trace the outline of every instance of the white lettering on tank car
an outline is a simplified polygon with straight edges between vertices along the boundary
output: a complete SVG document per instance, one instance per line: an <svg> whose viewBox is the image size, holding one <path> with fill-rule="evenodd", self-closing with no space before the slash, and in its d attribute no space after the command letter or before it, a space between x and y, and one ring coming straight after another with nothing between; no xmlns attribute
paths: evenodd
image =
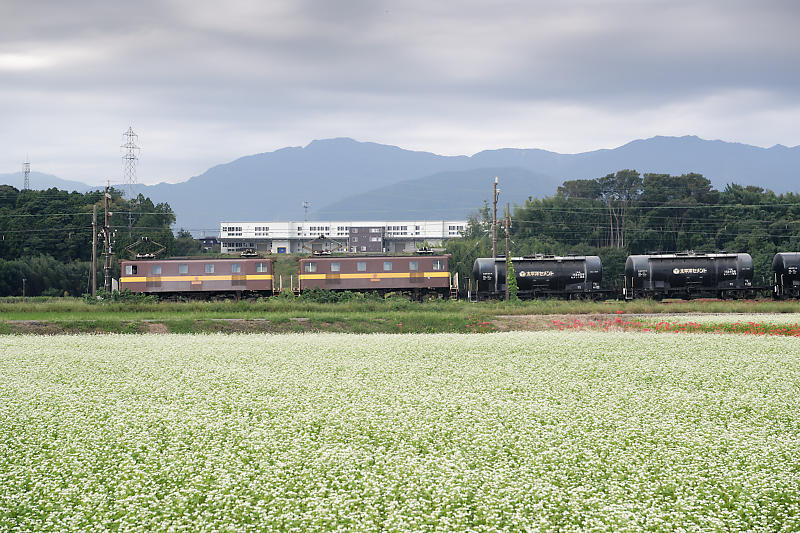
<svg viewBox="0 0 800 533"><path fill-rule="evenodd" d="M707 273L707 268L673 268L673 274L702 274Z"/></svg>
<svg viewBox="0 0 800 533"><path fill-rule="evenodd" d="M519 276L522 277L549 277L554 275L554 271L520 271Z"/></svg>

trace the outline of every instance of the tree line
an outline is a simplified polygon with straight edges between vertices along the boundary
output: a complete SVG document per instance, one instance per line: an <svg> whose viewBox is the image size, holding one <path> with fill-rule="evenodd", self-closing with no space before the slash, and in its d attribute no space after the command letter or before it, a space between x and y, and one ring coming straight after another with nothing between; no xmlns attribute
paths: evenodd
<svg viewBox="0 0 800 533"><path fill-rule="evenodd" d="M800 251L800 193L777 194L761 187L730 184L720 191L714 188L709 180L700 174L689 173L678 176L652 173L640 174L633 170L622 170L596 179L567 180L559 187L555 195L539 199L528 198L523 204L514 206L511 227L511 256L520 256L538 253L562 255L572 253L583 255L600 255L604 265L604 282L608 288L619 282L627 255L691 250L709 252L747 252L753 256L756 273L755 284L771 283L771 262L775 253L781 251ZM484 205L470 220L465 240L448 242L448 252L453 254L453 263L463 279L470 272L474 258L491 255L491 224L488 205ZM504 254L504 243L501 239L497 249Z"/></svg>
<svg viewBox="0 0 800 533"><path fill-rule="evenodd" d="M92 245L92 212L96 205L98 228L102 227L104 219L104 191L70 192L53 188L46 190L20 190L8 185L0 185L0 296L21 295L24 280L26 295L77 296L89 292ZM164 256L200 253L200 246L188 232L180 232L176 238L170 227L175 221L175 214L167 203L155 203L141 194L135 199L126 199L119 190L110 187L109 225L111 229L114 255L114 273L118 276L118 260L131 256L124 249L145 236L165 246ZM102 281L102 239L98 239L98 279Z"/></svg>

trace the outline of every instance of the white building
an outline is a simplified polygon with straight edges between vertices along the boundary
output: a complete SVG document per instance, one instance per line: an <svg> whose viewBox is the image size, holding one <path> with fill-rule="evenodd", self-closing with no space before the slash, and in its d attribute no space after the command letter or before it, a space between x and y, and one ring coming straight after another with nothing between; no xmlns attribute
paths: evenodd
<svg viewBox="0 0 800 533"><path fill-rule="evenodd" d="M448 239L461 237L468 223L464 220L438 220L434 221L317 221L297 222L293 221L265 222L220 222L220 234L221 252L228 253L249 249L270 253L302 253L314 250L373 253L395 253L412 252L424 243L436 247L442 246Z"/></svg>

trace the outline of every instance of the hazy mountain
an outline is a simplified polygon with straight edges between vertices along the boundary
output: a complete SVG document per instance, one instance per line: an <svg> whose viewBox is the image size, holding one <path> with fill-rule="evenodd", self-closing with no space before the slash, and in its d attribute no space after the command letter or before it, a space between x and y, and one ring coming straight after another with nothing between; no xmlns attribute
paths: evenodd
<svg viewBox="0 0 800 533"><path fill-rule="evenodd" d="M552 194L560 183L549 176L514 167L502 168L489 167L468 170L443 172L420 178L400 182L351 196L315 211L316 219L353 219L357 220L392 219L420 219L441 218L458 219L475 212L485 201L490 202L493 176L503 176L500 184L502 205L507 201L521 203L529 196L538 197Z"/></svg>
<svg viewBox="0 0 800 533"><path fill-rule="evenodd" d="M730 183L761 186L777 192L800 191L800 147L788 148L781 145L766 149L743 144L704 140L694 136L676 137L659 137L634 141L613 150L600 150L576 154L560 154L538 149L504 149L479 152L469 158L472 169L466 172L450 172L409 180L347 197L313 213L320 218L344 217L348 213L371 213L368 218L380 218L377 213L386 212L394 219L404 212L409 214L401 218L419 218L416 201L432 211L438 210L446 218L459 213L474 212L483 202L491 200L491 177L499 175L502 189L500 201L522 204L528 196L539 197L554 194L558 185L565 180L595 178L623 169L635 169L642 173L654 172L678 175L690 172L702 173L720 190ZM460 176L464 181L461 193L457 194ZM535 173L526 178L525 172Z"/></svg>
<svg viewBox="0 0 800 533"><path fill-rule="evenodd" d="M629 168L643 172L656 172L677 175L689 172L701 173L712 181L718 189L730 183L761 185L776 192L797 191L800 174L800 147L789 148L779 145L766 149L744 144L704 140L695 136L673 137L658 136L644 140L637 140L611 150L600 150L576 154L560 154L541 150L507 149L484 151L474 155L471 159L485 165L519 166L554 176L560 180L599 177L617 170Z"/></svg>
<svg viewBox="0 0 800 533"><path fill-rule="evenodd" d="M522 203L529 196L551 195L564 179L594 178L622 169L675 174L697 172L707 176L718 189L731 182L757 185L779 192L800 190L800 147L777 146L767 149L735 143L703 140L693 136L681 137L658 137L634 141L618 148L574 154L561 154L535 149L504 149L483 151L471 156L444 156L344 138L315 141L304 147L293 147L245 157L217 166L184 182L140 187L141 192L158 202L169 202L178 217L177 226L197 231L218 231L220 221L300 219L304 216L302 201L311 201L310 218L378 219L387 218L461 218L491 199L491 179L496 175L500 177L501 202ZM93 187L32 172L31 185L35 188L55 187L84 191ZM0 181L21 187L22 173L0 175Z"/></svg>
<svg viewBox="0 0 800 533"><path fill-rule="evenodd" d="M65 180L52 175L32 171L30 174L30 187L34 190L44 190L55 187L62 190L83 192L95 188L87 184L76 181ZM0 184L5 184L10 185L18 189L22 189L24 182L24 177L21 171L14 173L0 174Z"/></svg>
<svg viewBox="0 0 800 533"><path fill-rule="evenodd" d="M357 142L351 139L330 139L312 142L306 147L285 148L274 152L243 157L230 163L213 167L201 175L179 184L163 184L141 187L142 192L156 201L168 201L178 215L178 225L195 231L218 230L220 221L302 219L304 215L302 201L311 201L311 215L324 206L353 194L358 194L411 178L417 178L443 171L468 168L471 162L466 156L449 157L423 152L408 151L392 146Z"/></svg>

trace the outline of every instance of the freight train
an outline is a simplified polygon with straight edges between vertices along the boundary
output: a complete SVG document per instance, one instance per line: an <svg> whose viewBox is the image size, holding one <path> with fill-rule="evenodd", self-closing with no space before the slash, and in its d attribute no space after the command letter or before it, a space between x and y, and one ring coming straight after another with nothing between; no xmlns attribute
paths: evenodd
<svg viewBox="0 0 800 533"><path fill-rule="evenodd" d="M775 299L794 298L800 298L800 253L794 252L784 252L778 253L774 256L772 265L773 271L773 295Z"/></svg>
<svg viewBox="0 0 800 533"><path fill-rule="evenodd" d="M404 293L417 300L430 296L448 296L457 285L449 271L449 255L422 255L418 256L387 256L311 257L300 260L299 287L300 292L316 289L340 291L374 292L384 295L388 293Z"/></svg>
<svg viewBox="0 0 800 533"><path fill-rule="evenodd" d="M695 253L687 252L669 254L631 255L626 260L622 293L625 299L646 298L660 299L667 298L682 298L687 299L700 297L721 298L751 298L757 295L752 283L754 273L751 255L744 253Z"/></svg>
<svg viewBox="0 0 800 533"><path fill-rule="evenodd" d="M291 286L290 290L301 293L316 289L343 291L373 292L383 295L390 293L403 293L415 299L430 297L456 296L457 275L451 276L449 269L449 255L421 255L417 256L313 256L299 261L298 287ZM158 295L162 297L201 298L270 296L282 290L280 283L276 284L273 259L267 258L242 258L231 259L196 259L182 258L121 261L120 290Z"/></svg>
<svg viewBox="0 0 800 533"><path fill-rule="evenodd" d="M621 298L627 300L646 298L660 300L666 298L750 298L770 293L777 299L800 297L800 253L777 253L773 261L773 286L761 287L753 285L754 270L751 255L744 253L706 253L684 252L680 253L658 253L628 256L621 289L605 289L602 283L602 264L598 256L549 256L541 255L511 258L518 289L517 295L520 299L541 298L584 299L598 299ZM473 300L502 298L506 290L506 258L479 258L475 260L468 295Z"/></svg>
<svg viewBox="0 0 800 533"><path fill-rule="evenodd" d="M511 258L520 299L550 298L599 300L618 298L629 300L643 298L752 298L770 292L775 299L800 298L800 253L779 252L773 259L773 285L768 287L753 286L754 270L751 255L744 253L706 253L685 252L632 255L627 258L621 287L609 288L603 284L603 264L598 256L567 256L539 255ZM297 287L292 284L291 291L301 293L318 289L338 291L375 292L379 294L400 293L415 299L430 297L459 297L458 275L450 273L450 255L421 255L417 256L316 256L300 259ZM283 288L275 282L272 258L244 258L232 259L181 259L121 261L120 289L169 297L229 297L270 296ZM503 299L507 285L506 258L476 258L465 293L472 300Z"/></svg>
<svg viewBox="0 0 800 533"><path fill-rule="evenodd" d="M274 294L274 277L273 260L266 258L242 258L232 259L199 259L179 258L159 260L153 259L143 259L132 261L121 261L120 290L129 290L135 293L155 294L161 297L187 297L206 298L231 295L239 297L258 296L269 296Z"/></svg>
<svg viewBox="0 0 800 533"><path fill-rule="evenodd" d="M582 299L586 298L599 299L609 295L609 291L601 289L602 273L602 262L598 256L569 256L561 257L550 255L531 256L512 258L512 265L518 288L517 296L522 299L554 297L572 299ZM503 258L479 258L474 261L472 276L475 281L474 299L483 299L500 298L505 294L507 281L507 260Z"/></svg>

